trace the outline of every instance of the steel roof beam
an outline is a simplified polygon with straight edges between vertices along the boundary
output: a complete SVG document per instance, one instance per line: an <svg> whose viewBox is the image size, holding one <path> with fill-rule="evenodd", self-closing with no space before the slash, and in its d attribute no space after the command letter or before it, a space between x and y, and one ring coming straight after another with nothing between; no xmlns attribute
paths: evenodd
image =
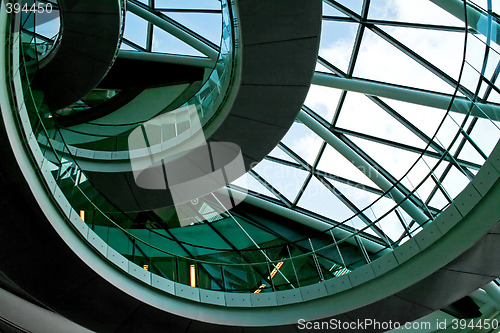
<svg viewBox="0 0 500 333"><path fill-rule="evenodd" d="M423 224L429 219L418 207L407 198L388 180L384 177L364 159L330 131L330 130L317 122L316 120L303 110L301 110L298 115L298 119L314 132L317 134L340 153L385 192L389 192L397 203L418 223Z"/></svg>
<svg viewBox="0 0 500 333"><path fill-rule="evenodd" d="M193 32L186 28L180 25L174 24L133 2L129 1L127 3L127 10L135 14L182 41L194 48L203 54L214 60L218 59L219 52L206 43Z"/></svg>
<svg viewBox="0 0 500 333"><path fill-rule="evenodd" d="M450 111L466 114L470 112L472 116L483 118L489 118L493 120L500 121L500 105L494 104L478 103L472 103L469 99L461 97L456 97L453 100L453 96L419 89L396 85L382 82L356 78L344 78L332 74L320 72L315 72L313 78L312 83L318 85L361 93L367 95L377 96L424 106L432 107L447 110L451 106Z"/></svg>
<svg viewBox="0 0 500 333"><path fill-rule="evenodd" d="M366 214L362 211L351 201L345 196L332 184L322 175L317 174L315 166L314 168L292 151L285 145L280 143L278 146L286 153L300 164L304 168L306 169L330 191L334 195L355 214L368 226L383 240L386 241L389 246L391 245L390 241L390 237L385 234L383 230L376 226ZM305 191L305 188L301 188L301 192Z"/></svg>
<svg viewBox="0 0 500 333"><path fill-rule="evenodd" d="M386 170L369 155L367 154L359 147L346 136L341 133L336 131L334 127L329 125L326 121L312 110L304 105L303 110L313 118L317 122L322 126L328 129L353 151L357 152L358 155L362 158L373 168L389 181L399 191L406 196L423 211L429 210L423 204L423 202L414 195L401 183L390 173ZM405 123L409 123L406 120ZM379 102L383 103L382 101Z"/></svg>
<svg viewBox="0 0 500 333"><path fill-rule="evenodd" d="M351 244L356 245L353 234L357 233L363 240L368 251L374 253L386 250L387 246L385 242L377 237L366 233L363 231L357 231L353 228L347 225L332 221L332 222L323 221L317 218L308 215L298 209L291 209L269 200L252 195L246 195L238 190L235 186L231 186L231 192L233 196L244 201L249 204L266 210L319 231L324 231L329 230L334 227L333 232L338 240L346 239L347 242Z"/></svg>
<svg viewBox="0 0 500 333"><path fill-rule="evenodd" d="M184 65L200 67L207 68L211 68L215 67L216 62L210 58L182 55L163 53L158 53L144 52L125 50L120 50L118 56L119 58L137 60L142 60L155 62L162 63L166 63Z"/></svg>
<svg viewBox="0 0 500 333"><path fill-rule="evenodd" d="M387 20L383 20L367 19L362 22L368 24L379 25L395 27L400 27L421 29L428 30L436 30L454 32L464 32L467 30L463 27L452 26L446 25L422 24L420 23L406 22ZM357 23L359 22L350 17L338 16L323 15L323 20L325 21L342 22Z"/></svg>
<svg viewBox="0 0 500 333"><path fill-rule="evenodd" d="M340 133L351 136L362 138L362 139L374 142L415 153L421 155L428 156L436 159L440 159L442 157L439 153L408 145L386 139L381 138L366 134L346 129L340 128L335 128L335 132ZM456 161L453 161L449 155L445 154L444 158L447 162L455 162L462 167L477 170L481 169L481 165L473 162L461 159L456 159Z"/></svg>

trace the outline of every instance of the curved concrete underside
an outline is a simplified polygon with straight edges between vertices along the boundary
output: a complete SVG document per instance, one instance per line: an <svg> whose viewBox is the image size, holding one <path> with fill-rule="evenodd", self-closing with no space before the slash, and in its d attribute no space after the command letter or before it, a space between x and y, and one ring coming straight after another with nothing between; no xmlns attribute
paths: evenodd
<svg viewBox="0 0 500 333"><path fill-rule="evenodd" d="M85 126L96 125L106 121L106 117L111 114L117 112L116 118L120 118L123 124L128 122L127 115L122 120L119 111L145 90L161 87L170 87L185 84L192 84L193 86L188 93L192 96L202 84L204 73L204 68L186 65L163 63L145 60L129 59L118 57L113 64L105 77L99 83L96 88L101 89L121 90L117 95L96 106L89 103L92 107L82 112L55 118L56 123L61 130L67 144L70 145L101 140L107 136L111 137L117 134L107 132L105 128L100 128L99 136L95 137L94 131L86 129ZM80 133L86 139L71 139L71 132ZM135 110L136 115L145 113L146 106ZM142 119L150 119L143 116ZM166 94L172 93L167 90ZM117 124L121 124L118 120Z"/></svg>
<svg viewBox="0 0 500 333"><path fill-rule="evenodd" d="M163 86L145 89L136 93L132 92L129 100L121 106L118 101L114 101L116 97L120 98L122 94L126 96L126 93L121 93L104 103L94 108L90 109L89 117L93 111L99 111L106 108L103 113L108 112L103 116L86 123L82 123L75 125L59 129L60 134L64 137L64 141L67 145L92 143L108 137L117 137L136 128L137 124L154 117L173 104L177 103L179 99L193 91L193 86L199 87L199 81L196 85L188 83L169 86ZM121 126L114 126L116 119L120 119ZM74 116L80 115L85 118L87 111L80 114L75 114ZM112 104L113 111L109 112L108 104Z"/></svg>
<svg viewBox="0 0 500 333"><path fill-rule="evenodd" d="M109 70L117 54L123 28L122 20L123 0L110 0L106 1L94 0L65 0L59 2L61 21L60 38L54 50L40 63L33 82L33 86L44 93L45 102L53 112L69 106L75 103L97 86Z"/></svg>
<svg viewBox="0 0 500 333"><path fill-rule="evenodd" d="M250 169L254 163L262 160L277 144L287 132L303 104L310 86L315 67L319 45L322 7L321 1L309 1L306 7L301 0L264 2L259 0L238 1L239 20L241 33L238 51L241 55L241 65L240 82L232 89L237 91L233 101L226 108L226 116L218 117L204 128L205 136L210 142L229 142L240 146L246 170ZM169 190L149 190L138 187L134 180L129 161L116 161L116 167L112 167L113 161L90 161L79 158L79 164L92 184L117 207L123 211L138 211L155 209L172 205L173 201Z"/></svg>

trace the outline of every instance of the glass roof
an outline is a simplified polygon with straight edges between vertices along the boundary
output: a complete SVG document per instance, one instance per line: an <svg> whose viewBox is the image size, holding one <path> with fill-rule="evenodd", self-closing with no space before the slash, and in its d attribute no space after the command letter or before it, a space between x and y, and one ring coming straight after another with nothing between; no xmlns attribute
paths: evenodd
<svg viewBox="0 0 500 333"><path fill-rule="evenodd" d="M316 69L308 95L295 121L281 141L267 157L242 177L228 186L235 193L248 192L245 202L230 210L218 211L213 200L199 203L192 226L181 228L172 207L120 215L105 200L97 201L98 193L84 186L86 177L69 159L55 162L52 172L58 174L58 179L80 187L71 193L92 229L123 255L140 265L150 265L159 274L179 282L188 280L179 273L179 262L188 265L197 259L207 276L205 289L260 291L266 283L276 290L307 284L346 273L374 259L411 238L445 209L473 178L495 146L500 136L500 91L496 83L500 68L500 48L492 21L479 21L468 26L450 9L438 7L433 0L355 0L324 0L321 41ZM220 51L226 49L223 27L229 27L218 0L195 1L191 0L128 0L124 34L119 55L134 53L168 62L173 60L205 68L204 80L209 80ZM488 1L473 1L468 6L483 6L497 21L498 5L487 9Z"/></svg>
<svg viewBox="0 0 500 333"><path fill-rule="evenodd" d="M249 189L260 195L278 200L281 205L321 215L338 222L346 221L356 228L361 228L380 219L376 224L392 242L404 239L412 225L412 218L402 206L392 210L396 203L387 195L375 203L383 191L373 182L378 176L386 177L402 194L411 192L412 201L431 217L446 207L469 182L492 150L499 137L498 124L482 117L476 118L453 112L447 113L446 108L428 106L426 102L406 101L404 96L391 99L377 96L368 89L365 94L350 90L347 81L334 89L324 84L313 84L302 109L320 123L371 166L373 170L361 170L359 162L351 160L309 126L297 121L274 151L248 175L259 182L248 181ZM425 91L420 98L425 99L427 94L453 94L460 79L457 97L477 90L477 80L470 72L479 69L468 63L461 73L465 37L463 22L430 1L336 1L324 0L322 39L318 58L317 73L327 73L331 76L384 85L404 86L404 90ZM492 44L491 67L483 74L494 82L499 46ZM497 89L481 89L480 100L496 103L500 101ZM468 36L469 42L481 44L485 37L473 32ZM469 56L470 61L482 60L484 46ZM376 235L376 229L366 231Z"/></svg>
<svg viewBox="0 0 500 333"><path fill-rule="evenodd" d="M490 153L499 137L498 122L489 120L487 115L472 117L463 112L450 112L441 99L473 99L475 95L483 103L500 103L500 95L496 86L487 84L495 81L500 47L492 42L487 69L483 70L484 81L478 81L486 42L485 36L473 29L465 30L463 21L428 0L407 1L403 0L344 1L324 0L321 42L315 76L301 113L279 145L256 167L230 186L235 189L248 188L250 195L324 221L334 226L340 223L377 238L388 247L395 246L411 237L410 233L438 215L470 181ZM221 26L220 2L216 0L196 1L143 1L129 0L180 26L214 49L220 44ZM122 50L206 57L210 55L184 42L128 9ZM468 47L467 62L462 66L465 42L478 47ZM398 204L400 194L410 199L406 206ZM319 130L301 119L306 118L319 125ZM257 243L264 243L267 237L256 235ZM475 4L488 8L484 0ZM219 212L222 217L232 212Z"/></svg>

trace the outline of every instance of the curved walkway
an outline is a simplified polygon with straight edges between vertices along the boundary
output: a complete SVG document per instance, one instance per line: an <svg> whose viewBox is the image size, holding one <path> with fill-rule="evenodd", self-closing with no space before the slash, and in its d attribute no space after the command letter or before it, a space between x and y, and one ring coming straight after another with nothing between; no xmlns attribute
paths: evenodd
<svg viewBox="0 0 500 333"><path fill-rule="evenodd" d="M279 142L291 126L302 106L310 86L316 63L321 27L321 1L309 1L306 7L302 1L281 1L265 2L258 0L238 2L238 17L241 33L238 51L240 58L238 78L220 113L202 129L206 138L213 143L229 142L240 147L246 170L250 169L253 163L261 161ZM128 161L105 161L108 165L103 169L102 162L77 157L80 165L94 186L109 200L123 211L136 211L149 210L168 206L173 204L169 189L163 190L146 190L137 186ZM233 175L235 180L244 173ZM120 200L115 200L118 192ZM95 154L80 154L87 156Z"/></svg>
<svg viewBox="0 0 500 333"><path fill-rule="evenodd" d="M60 38L55 48L40 64L33 82L34 87L43 92L46 103L53 112L69 106L78 101L96 87L106 74L114 62L117 53L123 30L123 0L104 1L96 0L65 0L59 1L61 25Z"/></svg>

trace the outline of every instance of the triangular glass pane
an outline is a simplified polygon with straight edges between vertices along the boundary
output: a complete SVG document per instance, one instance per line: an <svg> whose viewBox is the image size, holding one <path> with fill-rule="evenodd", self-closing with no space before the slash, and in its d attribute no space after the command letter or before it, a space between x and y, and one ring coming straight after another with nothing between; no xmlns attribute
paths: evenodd
<svg viewBox="0 0 500 333"><path fill-rule="evenodd" d="M177 54L185 55L198 56L204 56L202 53L168 33L162 30L157 27L154 27L153 38L153 52L157 52Z"/></svg>
<svg viewBox="0 0 500 333"><path fill-rule="evenodd" d="M398 40L422 57L456 80L458 80L463 60L463 52L459 52L464 49L465 36L463 32L456 32L428 29L420 29L404 27L380 27L385 31Z"/></svg>
<svg viewBox="0 0 500 333"><path fill-rule="evenodd" d="M392 45L390 43L369 30L365 30L354 73L354 76L395 84L446 93L454 93L454 87L452 87L436 75Z"/></svg>
<svg viewBox="0 0 500 333"><path fill-rule="evenodd" d="M334 1L337 2L358 14L362 13L361 12L362 7L363 3L363 0L338 0Z"/></svg>
<svg viewBox="0 0 500 333"><path fill-rule="evenodd" d="M394 177L397 179L401 178L412 166L418 159L420 155L409 151L396 148L375 142L353 137L349 138L369 156L380 165Z"/></svg>
<svg viewBox="0 0 500 333"><path fill-rule="evenodd" d="M304 125L300 123L295 122L288 131L282 140L282 142L286 145L309 164L313 164L323 141L321 138Z"/></svg>
<svg viewBox="0 0 500 333"><path fill-rule="evenodd" d="M124 38L129 40L134 43L146 49L146 44L148 29L148 22L142 18L130 12L127 12L127 18L126 16L127 23L124 30Z"/></svg>
<svg viewBox="0 0 500 333"><path fill-rule="evenodd" d="M128 45L124 43L121 43L120 48L120 50L124 50L137 51L136 49L131 47Z"/></svg>
<svg viewBox="0 0 500 333"><path fill-rule="evenodd" d="M442 192L441 190L438 190L432 198L429 203L429 206L435 208L442 210L445 207L450 203L448 201Z"/></svg>
<svg viewBox="0 0 500 333"><path fill-rule="evenodd" d="M357 216L353 216L348 220L344 222L346 226L349 226L354 228L358 230L362 230L363 234L364 233L370 234L377 237L380 238L380 236L370 227L358 217Z"/></svg>
<svg viewBox="0 0 500 333"><path fill-rule="evenodd" d="M461 83L463 86L471 91L476 91L478 84L482 79L479 72L474 66L481 68L482 61L484 54L484 44L480 43L476 38L470 38L470 41L467 42L467 51L466 58L468 62L464 64Z"/></svg>
<svg viewBox="0 0 500 333"><path fill-rule="evenodd" d="M250 174L246 173L245 174L233 182L231 183L233 184L240 187L259 193L272 198L277 199L272 192L271 192L253 177Z"/></svg>
<svg viewBox="0 0 500 333"><path fill-rule="evenodd" d="M439 128L435 138L435 141L439 143L443 147L447 149L453 141L455 134L459 133L460 129L457 124L461 123L465 116L461 114L453 113L449 113L443 121ZM451 153L454 153L454 149L449 149ZM456 150L457 144L455 141L454 146Z"/></svg>
<svg viewBox="0 0 500 333"><path fill-rule="evenodd" d="M459 155L458 156L459 159L461 159L481 165L484 164L485 160L479 153L472 145L467 139ZM482 135L486 135L484 132Z"/></svg>
<svg viewBox="0 0 500 333"><path fill-rule="evenodd" d="M408 213L399 207L398 207L394 210L398 212L400 217L401 217L402 222L406 227L410 227L409 226L412 221L412 219L408 214Z"/></svg>
<svg viewBox="0 0 500 333"><path fill-rule="evenodd" d="M432 192L436 187L436 181L429 176L422 184L422 182L431 172L432 174L431 168L433 168L439 160L430 157L426 157L419 160L409 173L403 178L402 183L408 189L412 191L417 187L418 187L415 192L414 195L418 198L424 202L428 200ZM437 181L440 177L434 172L434 176Z"/></svg>
<svg viewBox="0 0 500 333"><path fill-rule="evenodd" d="M309 183L301 198L298 203L299 206L310 211L327 217L336 221L344 221L354 215L351 210L347 207L329 190L314 177L313 177Z"/></svg>
<svg viewBox="0 0 500 333"><path fill-rule="evenodd" d="M449 194L453 199L469 184L469 179L460 171L456 167L452 166L452 167L442 183L444 188Z"/></svg>
<svg viewBox="0 0 500 333"><path fill-rule="evenodd" d="M290 201L293 201L299 192L308 174L308 172L295 168L286 166L281 164L265 160L264 160L253 169L272 186Z"/></svg>
<svg viewBox="0 0 500 333"><path fill-rule="evenodd" d="M392 209L396 206L396 205L395 201L390 198L386 197L381 197L373 201L373 203L363 211L373 220L381 219L386 219L384 218L381 217L386 214Z"/></svg>
<svg viewBox="0 0 500 333"><path fill-rule="evenodd" d="M420 186L418 185L422 182L423 178L419 179L413 179L416 177L411 177L411 175L408 175L412 181L411 182L413 186L409 187L408 188L408 189L413 191L415 187L419 186L414 193L414 196L419 199L423 202L427 201L433 190L436 186L436 182L431 178L427 178Z"/></svg>
<svg viewBox="0 0 500 333"><path fill-rule="evenodd" d="M454 140L450 149L449 147L449 152L454 156L460 154L459 149L461 148L462 142L465 138L462 132L461 128L465 129L469 127L473 118L471 117L465 119L466 116L461 114L449 114L447 118L451 119L454 124L455 122L455 127L451 126L451 128L456 129L455 132L444 133L440 133L440 138L446 135L455 139L454 135L458 136L455 141Z"/></svg>
<svg viewBox="0 0 500 333"><path fill-rule="evenodd" d="M359 216L353 218L348 221L347 224L358 229L362 229L366 232L374 235L380 237L372 228L363 229L367 227L367 222L375 221L375 217L370 206L379 204L388 201L389 205L385 204L384 208L385 210L377 215L378 218L389 209L395 205L392 200L384 198L386 201L379 201L375 202L379 197L378 195L364 190L363 187L356 187L335 181L329 180L332 185L356 207L352 209L350 208L352 215L357 214L357 210L361 211L371 221L365 221Z"/></svg>
<svg viewBox="0 0 500 333"><path fill-rule="evenodd" d="M269 154L268 156L277 158L297 164L297 162L287 154L280 148L277 145Z"/></svg>
<svg viewBox="0 0 500 333"><path fill-rule="evenodd" d="M388 105L430 138L432 138L436 132L442 119L446 116L446 110L429 107L406 102L399 101L385 98L381 98L383 102Z"/></svg>
<svg viewBox="0 0 500 333"><path fill-rule="evenodd" d="M334 118L333 117L337 108L339 99L342 91L341 90L312 84L310 87L308 94L304 103L306 106L312 109L318 114L326 120L329 121Z"/></svg>
<svg viewBox="0 0 500 333"><path fill-rule="evenodd" d="M396 203L391 198L385 197L381 197L363 212L374 221L379 220L375 225L385 233L390 239L394 241L398 239L405 230L400 220L396 214L395 209ZM399 211L403 210L400 207L398 210ZM410 216L408 220L411 220Z"/></svg>
<svg viewBox="0 0 500 333"><path fill-rule="evenodd" d="M322 27L322 36L320 46L319 55L338 68L346 74L348 67L355 40L358 24L353 23L329 21L324 21Z"/></svg>
<svg viewBox="0 0 500 333"><path fill-rule="evenodd" d="M347 159L332 147L327 145L319 163L317 169L323 171L369 186L379 188L370 179L357 168Z"/></svg>
<svg viewBox="0 0 500 333"><path fill-rule="evenodd" d="M450 163L448 161L444 160L440 161L433 173L434 175L437 179L441 179L445 171L448 167Z"/></svg>
<svg viewBox="0 0 500 333"><path fill-rule="evenodd" d="M489 156L499 140L500 132L498 128L500 127L500 122L492 123L490 120L482 118L478 118L476 123L470 135L470 136L474 141L487 156Z"/></svg>
<svg viewBox="0 0 500 333"><path fill-rule="evenodd" d="M334 16L347 17L347 16L335 8L325 2L323 2L323 16Z"/></svg>
<svg viewBox="0 0 500 333"><path fill-rule="evenodd" d="M440 161L440 159L436 157L427 156L423 156L422 159L426 164L429 170L429 174L430 173L432 169L436 167L436 166ZM435 172L433 171L432 171L433 173Z"/></svg>
<svg viewBox="0 0 500 333"><path fill-rule="evenodd" d="M383 219L376 223L376 226L382 230L384 234L388 236L390 240L394 241L401 237L405 230L399 219L394 211L386 215ZM377 218L381 218L378 215Z"/></svg>
<svg viewBox="0 0 500 333"><path fill-rule="evenodd" d="M169 13L168 16L186 27L204 37L219 46L221 40L222 18L221 14L190 13Z"/></svg>
<svg viewBox="0 0 500 333"><path fill-rule="evenodd" d="M391 1L381 0L372 0L370 5L369 18L375 19L426 24L445 25L463 27L464 23L440 7L427 0L414 0L410 1L406 0L395 0Z"/></svg>
<svg viewBox="0 0 500 333"><path fill-rule="evenodd" d="M497 69L498 64L500 61L500 55L497 50L497 52L494 52L496 51L490 49L490 50L488 54L488 58L484 72L484 76L489 79L493 82L496 82L496 74L495 73ZM479 95L484 97L486 89L490 86L484 82L483 81ZM491 101L490 97L488 100ZM493 90L492 92L497 92Z"/></svg>
<svg viewBox="0 0 500 333"><path fill-rule="evenodd" d="M423 141L407 128L392 116L372 101L362 94L349 92L347 95L336 126L346 129L393 141L420 148L425 148L425 142Z"/></svg>

